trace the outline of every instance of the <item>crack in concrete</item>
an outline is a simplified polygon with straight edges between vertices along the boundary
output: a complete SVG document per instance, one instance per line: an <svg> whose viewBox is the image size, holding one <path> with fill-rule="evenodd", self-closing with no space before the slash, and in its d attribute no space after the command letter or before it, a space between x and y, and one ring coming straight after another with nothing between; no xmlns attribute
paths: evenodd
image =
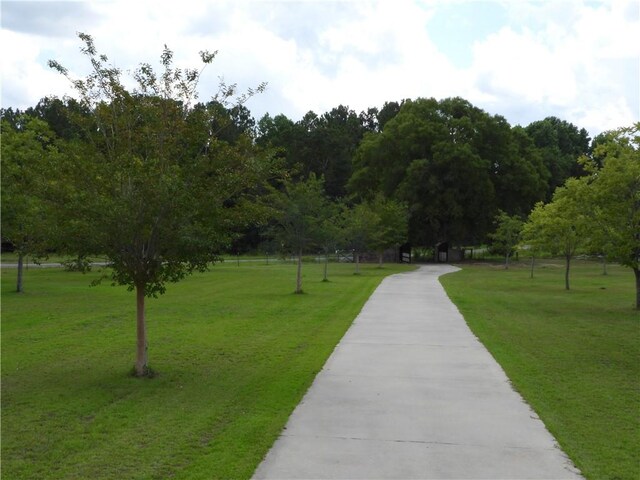
<svg viewBox="0 0 640 480"><path fill-rule="evenodd" d="M371 442L379 442L402 443L431 445L454 446L484 448L493 448L492 446L470 443L463 443L436 441L401 439L384 439L359 437L337 436L309 435L291 435L283 433L279 436L290 438L307 438L328 439L349 440ZM546 451L558 449L557 445L551 448L543 448L509 445L503 445L502 448L507 449L512 449L530 451Z"/></svg>

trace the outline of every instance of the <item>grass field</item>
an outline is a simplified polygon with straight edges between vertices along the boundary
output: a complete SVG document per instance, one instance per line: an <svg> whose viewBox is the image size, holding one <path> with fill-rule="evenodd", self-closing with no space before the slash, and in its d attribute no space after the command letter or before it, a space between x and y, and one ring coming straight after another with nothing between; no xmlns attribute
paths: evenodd
<svg viewBox="0 0 640 480"><path fill-rule="evenodd" d="M608 269L609 275L603 276L601 265L578 261L572 268L572 291L564 291L563 268L554 262L544 262L530 280L528 265L513 266L507 271L496 265L463 265L463 271L442 277L442 283L473 331L503 367L515 387L532 406L569 456L589 479L622 479L637 480L640 476L640 313L633 309L635 298L633 273L628 269L612 266Z"/></svg>
<svg viewBox="0 0 640 480"><path fill-rule="evenodd" d="M147 312L150 366L159 374L153 379L136 379L129 376L135 355L135 297L123 287L88 286L95 274L85 276L56 269L31 269L25 274L25 294L14 294L15 270L2 271L2 477L8 479L148 479L248 478L281 430L288 417L371 292L384 276L410 267L363 268L361 276L353 276L353 265L330 265L330 282L322 283L322 265L304 265L304 295L295 295L295 266L228 263L169 286L166 296L147 301Z"/></svg>

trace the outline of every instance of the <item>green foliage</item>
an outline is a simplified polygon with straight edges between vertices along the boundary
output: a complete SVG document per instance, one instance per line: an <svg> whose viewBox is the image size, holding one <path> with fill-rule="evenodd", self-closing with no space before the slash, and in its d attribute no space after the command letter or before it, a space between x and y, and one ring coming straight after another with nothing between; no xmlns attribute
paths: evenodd
<svg viewBox="0 0 640 480"><path fill-rule="evenodd" d="M590 139L585 129L579 129L572 124L554 117L548 117L543 120L534 122L526 127L526 131L533 141L540 153L544 164L549 173L548 187L546 194L546 200L550 200L556 188L564 184L568 178L578 176L584 173L577 160L589 152L589 143Z"/></svg>
<svg viewBox="0 0 640 480"><path fill-rule="evenodd" d="M342 234L342 245L348 250L353 251L356 263L356 272L358 272L359 256L368 250L378 253L380 266L382 262L382 255L385 250L399 245L407 240L407 208L405 204L378 194L373 198L357 204L351 207L344 205L339 221Z"/></svg>
<svg viewBox="0 0 640 480"><path fill-rule="evenodd" d="M14 295L5 270L2 276L2 443L2 478L17 480L46 479L205 478L250 478L333 349L383 276L409 269L397 265L383 270L367 267L355 278L349 265L332 265L332 282L322 283L321 264L306 265L307 295L291 295L286 291L294 269L293 265L262 265L228 262L202 274L197 273L169 289L165 295L148 301L150 362L158 373L152 380L139 381L129 376L132 325L130 296L123 287L87 286L87 277L57 269L30 270L33 287L23 295Z"/></svg>
<svg viewBox="0 0 640 480"><path fill-rule="evenodd" d="M320 116L310 111L299 122L294 122L283 115L278 115L273 118L267 114L258 122L259 144L276 148L293 174L294 180L304 180L312 174L324 178L326 194L334 200L345 195L345 186L352 172L352 156L364 133L364 129L356 113L341 105Z"/></svg>
<svg viewBox="0 0 640 480"><path fill-rule="evenodd" d="M407 240L408 228L408 213L406 205L393 199L388 199L378 193L371 201L367 202L369 208L377 217L377 224L375 228L375 232L368 246L380 255L380 263L382 260L382 253L387 249L399 246Z"/></svg>
<svg viewBox="0 0 640 480"><path fill-rule="evenodd" d="M125 87L118 69L108 64L105 55L98 55L91 37L81 34L84 50L94 70L84 80L73 80L82 105L91 112L82 127L91 132L91 144L69 144L63 162L51 166L63 177L51 185L61 216L60 247L72 253L83 255L105 254L114 265L113 278L116 283L143 288L146 296L165 292L165 283L177 281L195 270L203 270L230 241L234 228L246 222L245 195L268 174L269 164L261 161L248 140L238 142L233 146L212 136L211 127L216 111L189 108L196 91L199 72L195 69L182 70L172 66L172 51L166 48L160 57L164 72L157 75L149 64L141 64L134 76L138 88L130 93ZM234 94L234 88L221 86L222 101ZM201 56L208 64L214 57L204 51ZM53 67L66 74L66 69L51 61Z"/></svg>
<svg viewBox="0 0 640 480"><path fill-rule="evenodd" d="M323 220L330 213L328 201L324 194L323 179L317 177L312 173L305 181L296 182L289 180L283 182L282 190L273 189L271 194L265 199L266 203L272 207L276 222L276 226L273 232L273 236L276 242L284 250L297 254L317 245L321 241Z"/></svg>
<svg viewBox="0 0 640 480"><path fill-rule="evenodd" d="M499 154L499 159L492 174L492 178L498 198L499 208L513 215L527 216L537 201L544 200L550 177L550 173L543 162L542 153L535 145L525 130L519 126L515 126L508 132L506 122L500 122L500 127L502 148ZM488 157L493 157L492 145L489 141L486 145ZM492 131L490 128L486 134L487 141L491 138Z"/></svg>
<svg viewBox="0 0 640 480"><path fill-rule="evenodd" d="M370 203L364 202L350 208L345 206L342 213L341 222L344 246L349 250L353 250L355 253L360 254L373 247L377 239L378 229L380 223L380 219L377 213L371 207Z"/></svg>
<svg viewBox="0 0 640 480"><path fill-rule="evenodd" d="M41 197L47 183L47 165L57 162L60 157L53 132L44 121L24 115L18 119L18 125L14 126L2 118L2 139L0 143L1 179L1 199L2 239L12 243L20 259L26 255L37 256L46 256L46 251L50 244L50 237L54 225L51 221L51 213ZM22 270L18 269L17 291L23 291Z"/></svg>
<svg viewBox="0 0 640 480"><path fill-rule="evenodd" d="M88 113L74 118L89 141L67 141L62 160L51 166L51 180L48 186L49 200L54 203L59 227L56 237L58 251L81 257L104 254L113 268L111 278L114 282L136 290L138 305L138 373L145 371L144 296L155 296L165 292L167 282L176 282L195 271L204 271L230 243L237 230L254 220L259 210L251 206L253 195L272 173L271 160L255 148L251 138L241 134L230 143L217 137L214 129L220 112L219 104L227 102L237 94L235 86L221 83L219 95L205 107L193 108L201 69L180 69L173 65L173 53L166 46L160 58L162 69L158 74L149 64L143 63L133 74L136 88L129 90L120 70L109 63L108 57L98 53L90 36L81 33L82 49L93 70L83 79L70 79L78 95L81 108ZM68 77L67 69L55 61L50 61L50 66ZM201 51L203 63L210 63L216 55ZM252 91L235 99L240 105Z"/></svg>
<svg viewBox="0 0 640 480"><path fill-rule="evenodd" d="M54 162L58 154L53 135L46 122L26 116L21 119L21 127L17 129L12 127L3 118L2 125L1 159L2 179L2 237L13 243L17 251L25 254L36 253L46 235L46 209L39 196L46 180L43 174L47 162Z"/></svg>
<svg viewBox="0 0 640 480"><path fill-rule="evenodd" d="M586 167L592 175L592 181L585 201L590 201L595 227L591 233L590 241L593 247L603 253L609 258L617 261L633 270L636 284L636 309L640 310L640 133L640 122L632 126L607 133L594 150L594 161L587 163Z"/></svg>
<svg viewBox="0 0 640 480"><path fill-rule="evenodd" d="M609 132L606 140L595 149L594 155L601 159L602 167L592 164L590 169L594 179L590 185L592 206L597 228L592 233L593 242L610 258L636 270L640 267L640 122L631 127Z"/></svg>
<svg viewBox="0 0 640 480"><path fill-rule="evenodd" d="M354 171L348 186L351 192L363 199L372 198L377 193L406 202L409 209L409 236L414 245L433 245L442 241L466 243L480 243L489 231L492 220L498 208L510 214L526 214L535 202L543 198L548 175L532 143L521 129L512 130L502 117L489 115L459 97L438 101L431 99L419 99L405 102L399 113L387 122L380 133L369 134L364 137L354 157Z"/></svg>
<svg viewBox="0 0 640 480"><path fill-rule="evenodd" d="M582 164L590 176L568 179L563 187L556 189L552 202L546 205L538 204L531 214L523 232L523 242L532 247L563 255L567 260L567 289L569 260L581 248L605 254L609 258L633 269L636 276L636 306L640 308L640 203L640 140L638 134L639 124L631 127L610 132L599 139L593 158L583 157Z"/></svg>
<svg viewBox="0 0 640 480"><path fill-rule="evenodd" d="M585 202L585 197L588 193L589 184L586 176L579 179L572 178L568 179L564 186L556 189L552 202L545 204L541 202L534 208L522 230L522 243L528 247L549 252L554 255L562 255L566 260L565 281L565 289L570 289L569 279L570 261L582 247L586 246L590 227L590 210L588 202Z"/></svg>
<svg viewBox="0 0 640 480"><path fill-rule="evenodd" d="M119 70L108 63L106 56L98 54L90 36L79 34L84 43L83 51L94 69L85 79L72 81L80 97L80 103L89 112L80 125L90 136L91 143L69 143L64 161L54 166L59 178L53 178L50 186L59 212L61 230L58 239L61 249L81 256L105 254L114 266L112 278L116 283L143 289L146 296L164 293L166 282L176 282L195 270L203 270L231 240L235 228L246 223L246 196L269 172L269 165L261 160L248 138L231 145L212 136L211 127L216 111L190 108L191 102L195 99L199 70L175 68L172 63L173 53L166 47L161 56L163 71L157 75L149 64L141 64L134 74L136 88L132 93L125 87ZM234 94L235 88L222 85L220 97L223 101ZM51 66L67 75L66 69L54 61ZM214 57L203 51L203 60L208 64Z"/></svg>
<svg viewBox="0 0 640 480"><path fill-rule="evenodd" d="M640 475L640 465L637 460L640 400L638 393L640 374L640 332L637 313L628 308L628 299L632 291L627 272L619 266L611 266L609 276L602 276L599 263L575 262L573 291L567 292L558 287L563 268L554 261L545 260L534 280L529 279L526 265L516 265L508 271L484 266L464 266L461 272L442 277L441 281L474 333L502 366L514 387L533 408L563 449L588 479L637 479Z"/></svg>
<svg viewBox="0 0 640 480"><path fill-rule="evenodd" d="M505 268L508 268L509 258L520 241L523 224L522 220L518 215L510 216L501 210L495 218L496 230L489 236L492 241L491 248L492 251L504 255L505 259Z"/></svg>
<svg viewBox="0 0 640 480"><path fill-rule="evenodd" d="M288 180L283 183L282 190L273 189L266 201L273 210L276 224L272 232L272 236L275 242L282 250L292 252L298 256L298 267L295 293L302 293L302 254L311 247L331 245L332 240L329 235L334 232L325 229L333 214L333 210L324 193L323 178L318 178L312 173L307 180L296 182Z"/></svg>

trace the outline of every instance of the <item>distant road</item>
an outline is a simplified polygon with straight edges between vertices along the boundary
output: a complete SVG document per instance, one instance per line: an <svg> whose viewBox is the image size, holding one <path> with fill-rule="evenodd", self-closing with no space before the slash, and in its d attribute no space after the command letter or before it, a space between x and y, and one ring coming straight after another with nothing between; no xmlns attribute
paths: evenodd
<svg viewBox="0 0 640 480"><path fill-rule="evenodd" d="M22 265L25 269L29 268L63 268L63 264L59 263L51 262L45 262L38 264L31 262L26 262ZM0 268L18 268L18 263L4 263L4 262L0 264ZM93 262L89 265L94 266L106 266L110 264L107 262Z"/></svg>

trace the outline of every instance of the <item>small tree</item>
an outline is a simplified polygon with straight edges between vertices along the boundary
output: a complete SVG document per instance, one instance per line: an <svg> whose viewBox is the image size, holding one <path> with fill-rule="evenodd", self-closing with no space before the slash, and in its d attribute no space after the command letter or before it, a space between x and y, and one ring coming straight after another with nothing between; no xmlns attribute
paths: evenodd
<svg viewBox="0 0 640 480"><path fill-rule="evenodd" d="M370 205L366 203L360 203L351 208L344 207L342 214L341 222L343 235L343 239L345 246L353 251L355 264L355 274L360 275L360 255L374 244L377 240L378 228L380 224L380 217L372 210Z"/></svg>
<svg viewBox="0 0 640 480"><path fill-rule="evenodd" d="M378 217L377 229L370 242L370 247L375 250L378 256L379 267L382 267L384 250L395 247L406 241L408 233L408 211L405 204L392 199L385 198L382 194L378 194L372 201L368 202L368 206Z"/></svg>
<svg viewBox="0 0 640 480"><path fill-rule="evenodd" d="M251 191L270 173L270 165L257 154L250 139L242 138L232 145L216 137L213 128L216 112L207 108L192 108L201 69L177 69L173 65L173 52L165 47L161 57L162 73L157 74L150 64L142 63L133 75L134 91L129 90L120 70L109 64L106 56L98 53L90 36L81 33L82 51L93 69L85 79L71 79L85 115L75 119L88 141L69 146L63 161L53 166L48 190L58 212L59 248L79 256L105 255L111 263L112 281L136 291L137 319L136 376L148 375L145 310L145 298L164 293L167 282L175 282L195 271L202 271L219 258L217 253L228 245L236 228L247 223L254 212L246 207ZM217 100L226 101L234 96L234 87L222 84ZM204 65L211 63L216 55L205 51L199 54ZM50 66L68 77L68 71L56 61L50 61Z"/></svg>
<svg viewBox="0 0 640 480"><path fill-rule="evenodd" d="M584 201L587 192L588 184L587 177L579 179L570 178L564 186L556 189L551 202L547 204L538 203L530 215L523 231L523 242L528 242L553 254L558 254L563 256L565 260L565 288L569 291L570 262L578 250L587 240L589 231L588 206Z"/></svg>
<svg viewBox="0 0 640 480"><path fill-rule="evenodd" d="M323 180L316 178L315 174L311 174L306 181L296 182L288 181L284 182L282 190L277 190L272 193L268 200L271 206L275 208L276 224L274 235L277 242L286 248L290 248L297 256L297 272L295 293L303 293L302 284L302 257L305 250L320 243L322 237L323 223L330 213L327 200L324 194Z"/></svg>
<svg viewBox="0 0 640 480"><path fill-rule="evenodd" d="M326 215L324 215L320 226L319 233L318 244L322 249L325 258L323 272L323 282L328 282L328 271L329 257L331 252L336 250L340 242L341 235L339 214L340 212L338 203L333 202L329 202L326 207Z"/></svg>
<svg viewBox="0 0 640 480"><path fill-rule="evenodd" d="M632 269L635 277L636 293L636 308L640 310L640 134L640 122L631 127L619 129L606 134L606 139L596 147L594 154L602 160L602 168L593 163L588 164L587 168L592 174L589 196L584 199L590 202L592 214L595 220L592 235L592 243L611 258Z"/></svg>
<svg viewBox="0 0 640 480"><path fill-rule="evenodd" d="M501 210L495 218L495 222L496 228L495 232L489 235L492 242L491 249L505 256L505 269L508 269L510 257L520 240L523 224L522 220L518 215L510 216Z"/></svg>
<svg viewBox="0 0 640 480"><path fill-rule="evenodd" d="M536 231L539 225L529 222L523 224L520 237L521 241L518 247L529 252L531 256L530 273L530 278L533 279L534 275L535 260L537 255L541 251L543 242L541 240L541 235Z"/></svg>
<svg viewBox="0 0 640 480"><path fill-rule="evenodd" d="M44 121L26 116L20 118L19 126L15 128L3 119L2 123L1 160L1 182L2 238L12 244L18 256L16 291L20 293L24 291L23 282L23 270L24 258L28 255L43 255L50 226L45 204L41 198L47 180L44 174L48 163L55 163L58 153L53 133Z"/></svg>

